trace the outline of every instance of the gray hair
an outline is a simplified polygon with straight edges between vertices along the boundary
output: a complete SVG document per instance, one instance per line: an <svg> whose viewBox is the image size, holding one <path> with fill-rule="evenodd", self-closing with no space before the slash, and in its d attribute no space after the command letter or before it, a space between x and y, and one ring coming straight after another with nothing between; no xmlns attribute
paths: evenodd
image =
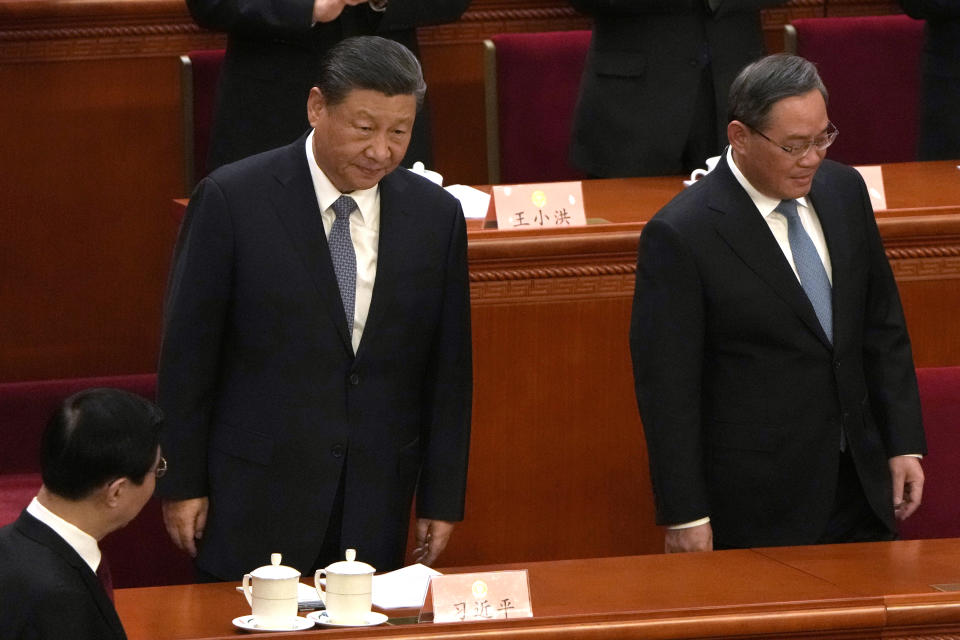
<svg viewBox="0 0 960 640"><path fill-rule="evenodd" d="M774 104L782 99L802 95L817 89L823 97L824 102L828 102L828 93L813 63L801 57L788 54L775 54L760 59L746 66L737 76L730 87L728 103L728 121L737 120L756 129L763 128L767 123L770 111Z"/></svg>
<svg viewBox="0 0 960 640"><path fill-rule="evenodd" d="M373 90L389 96L414 95L418 110L422 104L426 90L420 63L411 51L397 42L376 36L358 36L342 40L328 51L321 60L315 85L321 92L326 102L331 105L341 104L351 91L357 89Z"/></svg>

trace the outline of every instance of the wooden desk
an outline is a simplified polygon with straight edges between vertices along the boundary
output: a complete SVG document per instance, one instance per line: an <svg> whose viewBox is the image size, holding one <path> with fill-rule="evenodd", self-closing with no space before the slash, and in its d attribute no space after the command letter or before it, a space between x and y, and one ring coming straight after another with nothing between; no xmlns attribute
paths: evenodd
<svg viewBox="0 0 960 640"><path fill-rule="evenodd" d="M960 540L918 541L730 551L698 554L636 556L492 566L485 569L528 568L535 618L462 624L425 624L342 630L315 630L270 636L312 638L515 638L671 638L708 637L823 638L936 637L960 637L960 593L934 592L930 584L960 582ZM117 590L117 606L130 640L176 640L233 637L238 634L229 621L250 611L233 583Z"/></svg>

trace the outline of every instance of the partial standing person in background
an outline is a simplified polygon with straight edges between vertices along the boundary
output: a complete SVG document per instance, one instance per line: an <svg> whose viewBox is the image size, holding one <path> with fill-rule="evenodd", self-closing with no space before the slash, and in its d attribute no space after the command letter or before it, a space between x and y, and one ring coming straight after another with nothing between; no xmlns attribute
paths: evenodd
<svg viewBox="0 0 960 640"><path fill-rule="evenodd" d="M402 567L414 493L417 512L415 561L431 564L443 550L454 526L463 517L470 432L472 385L470 311L465 217L456 198L426 179L398 166L426 88L417 58L399 43L373 36L347 38L328 51L305 105L313 130L291 144L221 167L197 185L180 231L168 287L157 393L167 418L164 447L172 468L159 486L166 526L176 545L193 555L203 579L236 580L275 552L304 573L342 559L347 546L380 571Z"/></svg>
<svg viewBox="0 0 960 640"><path fill-rule="evenodd" d="M774 55L747 66L731 85L727 134L731 143L715 169L678 195L652 218L641 233L630 338L637 398L646 438L658 523L667 526L665 545L667 552L894 539L897 521L910 516L921 503L924 475L917 456L926 451L912 351L897 287L883 248L864 181L855 169L824 159L838 132L827 117L827 92L813 64L797 56Z"/></svg>
<svg viewBox="0 0 960 640"><path fill-rule="evenodd" d="M226 53L219 86L207 165L207 171L250 155L290 143L309 128L303 105L315 81L319 63L324 53L344 38L360 35L379 35L396 41L417 53L416 27L430 24L457 21L469 4L469 0L187 0L188 8L199 26L228 33ZM405 165L421 160L429 166L431 158L429 119L425 109L417 120Z"/></svg>
<svg viewBox="0 0 960 640"><path fill-rule="evenodd" d="M141 397L116 389L99 388L82 391L66 399L49 421L41 442L41 472L43 483L37 495L14 523L0 529L0 637L4 640L123 640L126 636L112 602L112 582L98 543L108 534L126 525L136 516L153 494L156 478L167 469L159 448L162 415L156 407Z"/></svg>
<svg viewBox="0 0 960 640"><path fill-rule="evenodd" d="M919 155L920 160L960 160L960 0L900 0L904 10L912 17L926 20L923 68L923 88L920 107L921 117Z"/></svg>
<svg viewBox="0 0 960 640"><path fill-rule="evenodd" d="M575 8L594 17L593 33L574 119L570 162L590 175L602 178L685 174L703 165L706 158L717 155L726 143L726 102L729 85L741 67L764 54L760 8L784 4L785 0L570 0Z"/></svg>

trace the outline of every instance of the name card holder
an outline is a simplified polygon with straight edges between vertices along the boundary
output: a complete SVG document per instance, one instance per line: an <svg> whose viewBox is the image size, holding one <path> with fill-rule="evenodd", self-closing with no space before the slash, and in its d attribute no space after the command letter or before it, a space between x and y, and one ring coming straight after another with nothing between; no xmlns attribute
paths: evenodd
<svg viewBox="0 0 960 640"><path fill-rule="evenodd" d="M527 570L500 571L433 576L430 581L428 596L419 617L419 622L462 622L533 617Z"/></svg>
<svg viewBox="0 0 960 640"><path fill-rule="evenodd" d="M582 183L578 181L548 183L493 186L493 197L484 228L491 228L495 225L499 229L521 230L583 226L587 224L582 194Z"/></svg>
<svg viewBox="0 0 960 640"><path fill-rule="evenodd" d="M865 182L871 202L872 208L876 211L882 211L887 209L883 175L881 166L877 165L855 166L854 168L859 171Z"/></svg>

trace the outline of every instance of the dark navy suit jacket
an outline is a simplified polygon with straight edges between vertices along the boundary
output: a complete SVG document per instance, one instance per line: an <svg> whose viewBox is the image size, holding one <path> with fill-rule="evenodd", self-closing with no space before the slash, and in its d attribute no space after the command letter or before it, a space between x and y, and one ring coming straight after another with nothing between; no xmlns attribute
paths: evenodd
<svg viewBox="0 0 960 640"><path fill-rule="evenodd" d="M166 418L163 445L170 469L157 488L163 498L211 497L210 515L197 560L198 567L218 577L235 580L279 551L288 565L306 571L317 558L342 472L345 483L342 543L380 571L402 566L414 491L419 516L452 521L463 519L472 389L470 315L465 223L458 201L434 184L402 168L386 176L380 183L381 215L376 279L362 340L354 356L302 139L294 143L223 167L197 185L180 232L169 285L157 394Z"/></svg>
<svg viewBox="0 0 960 640"><path fill-rule="evenodd" d="M113 605L95 574L70 545L49 527L24 511L16 521L0 529L0 598L4 603L0 623L0 638L7 640L32 640L68 638L82 640L125 640L126 636Z"/></svg>
<svg viewBox="0 0 960 640"><path fill-rule="evenodd" d="M646 436L659 524L676 524L711 516L716 544L738 547L811 544L823 533L834 502L842 428L870 505L891 530L895 528L888 457L925 451L915 370L898 291L883 249L865 185L855 169L826 160L815 175L809 196L819 217L831 259L833 276L833 345L828 341L804 292L763 217L722 158L716 169L673 199L645 226L640 239L636 288L630 334L638 402Z"/></svg>

